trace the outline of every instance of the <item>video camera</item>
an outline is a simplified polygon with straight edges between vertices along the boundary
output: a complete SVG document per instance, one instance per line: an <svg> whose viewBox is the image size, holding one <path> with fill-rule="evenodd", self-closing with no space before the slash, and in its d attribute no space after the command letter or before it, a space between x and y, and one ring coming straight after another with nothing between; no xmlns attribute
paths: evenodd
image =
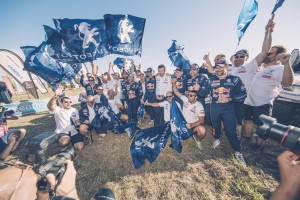
<svg viewBox="0 0 300 200"><path fill-rule="evenodd" d="M276 141L290 150L296 153L300 153L300 128L289 125L289 126L277 123L277 119L264 115L260 115L259 118L263 125L258 127L258 129L257 133L261 138L265 139L270 138Z"/></svg>
<svg viewBox="0 0 300 200"><path fill-rule="evenodd" d="M74 148L70 145L61 150L54 160L52 160L41 166L36 170L36 172L38 176L37 188L41 191L49 191L50 187L45 177L46 177L47 174L51 173L55 176L58 181L57 186L59 185L66 170L65 163L66 160L71 160L74 158L75 152Z"/></svg>
<svg viewBox="0 0 300 200"><path fill-rule="evenodd" d="M59 139L64 135L51 132L45 132L33 137L33 138L27 141L25 145L28 150L28 151L25 157L26 157L26 161L29 163L34 163L40 165L42 165L46 163L49 156L50 154L51 156L50 150L55 151L57 152L53 153L52 154L52 155L59 152L61 148L59 144Z"/></svg>

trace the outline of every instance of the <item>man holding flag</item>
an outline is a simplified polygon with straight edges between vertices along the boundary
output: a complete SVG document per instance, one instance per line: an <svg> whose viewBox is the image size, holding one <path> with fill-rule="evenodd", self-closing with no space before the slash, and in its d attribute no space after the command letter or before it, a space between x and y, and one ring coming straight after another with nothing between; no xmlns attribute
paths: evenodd
<svg viewBox="0 0 300 200"><path fill-rule="evenodd" d="M204 138L206 131L204 125L203 127L204 119L204 109L202 104L198 101L197 100L198 96L197 91L193 90L189 91L188 97L185 96L180 93L174 83L173 85L173 90L174 94L178 96L183 102L183 104L182 113L187 123L186 124L186 128L191 130L194 134L196 134L197 138L196 142L199 147L201 146L200 141Z"/></svg>

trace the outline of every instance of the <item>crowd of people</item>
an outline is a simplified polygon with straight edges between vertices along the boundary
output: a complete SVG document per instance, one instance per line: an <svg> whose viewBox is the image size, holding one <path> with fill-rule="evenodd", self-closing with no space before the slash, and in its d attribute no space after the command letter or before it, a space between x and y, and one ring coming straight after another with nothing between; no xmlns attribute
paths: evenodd
<svg viewBox="0 0 300 200"><path fill-rule="evenodd" d="M236 159L241 164L246 166L241 147L241 138L252 139L253 129L263 125L259 118L262 113L271 117L273 101L282 87L293 85L294 76L290 61L290 55L283 45L272 46L272 34L275 23L270 19L265 28L265 35L261 52L249 62L249 52L244 49L238 50L230 59L231 65L224 54L218 54L214 60L214 64L210 61L209 54L203 56L205 63L200 67L195 63L191 65L189 74L183 74L182 67L176 67L174 74L166 74L166 67L161 64L155 69L151 67L142 72L141 66L136 67L133 61L130 68L126 70L126 59L124 59L124 69L120 72L111 72L112 64L109 64L108 71L99 76L97 67L92 62L92 73L84 74L80 71L80 85L86 89L80 95L79 100L81 104L79 111L73 107L71 98L63 95L63 87L57 87L53 96L48 103L49 110L53 113L56 125L55 133L59 134L63 133L67 136L66 140L70 141L76 150L84 149L84 139L94 130L100 138L106 137L108 129L99 126L100 120L99 112L104 113L103 105L110 108L125 123L136 119L139 106L144 104L146 112L149 117L148 125L157 126L171 120L170 115L171 101L175 101L180 109L186 121L186 128L191 130L195 136L197 144L201 148L201 142L205 137L207 131L204 125L204 115L210 115L214 140L211 146L215 150L220 144L220 138L224 132L227 137ZM22 129L16 130L8 130L0 139L0 157L3 162L10 152L15 149L19 141L24 137L26 131ZM264 148L263 144L265 138L260 137L259 131L257 131L256 141L251 148L255 153L263 153ZM209 113L205 113L207 98L210 106ZM71 197L78 199L77 193ZM283 155L279 161L284 162ZM300 163L293 163L299 167ZM286 165L281 164L282 169ZM243 135L243 128L246 133ZM157 69L157 74L153 73Z"/></svg>

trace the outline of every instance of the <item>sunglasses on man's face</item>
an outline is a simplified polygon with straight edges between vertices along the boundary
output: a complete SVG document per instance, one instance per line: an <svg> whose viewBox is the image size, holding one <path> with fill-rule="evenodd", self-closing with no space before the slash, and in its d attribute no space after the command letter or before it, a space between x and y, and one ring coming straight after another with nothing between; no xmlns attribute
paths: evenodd
<svg viewBox="0 0 300 200"><path fill-rule="evenodd" d="M99 90L104 90L102 89L96 89Z"/></svg>
<svg viewBox="0 0 300 200"><path fill-rule="evenodd" d="M72 101L64 101L64 103L72 103Z"/></svg>
<svg viewBox="0 0 300 200"><path fill-rule="evenodd" d="M89 82L94 81L94 79L90 79L87 81L91 81Z"/></svg>
<svg viewBox="0 0 300 200"><path fill-rule="evenodd" d="M236 59L243 58L245 58L245 56L235 56Z"/></svg>
<svg viewBox="0 0 300 200"><path fill-rule="evenodd" d="M187 96L191 97L196 97L198 95L194 95L191 94Z"/></svg>
<svg viewBox="0 0 300 200"><path fill-rule="evenodd" d="M173 96L166 96L166 98L171 98Z"/></svg>

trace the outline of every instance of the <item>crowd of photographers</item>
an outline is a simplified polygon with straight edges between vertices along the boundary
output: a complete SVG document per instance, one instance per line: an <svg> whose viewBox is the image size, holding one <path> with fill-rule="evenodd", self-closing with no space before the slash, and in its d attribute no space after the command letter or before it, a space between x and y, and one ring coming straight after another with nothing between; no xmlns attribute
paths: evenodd
<svg viewBox="0 0 300 200"><path fill-rule="evenodd" d="M49 110L53 113L56 125L55 133L60 135L59 144L64 147L70 142L77 151L85 147L85 138L89 137L93 129L100 138L106 137L108 129L99 126L100 112L105 116L108 106L125 123L136 120L139 106L144 104L149 125L155 126L160 125L170 120L170 109L172 100L176 101L186 121L186 127L194 133L197 145L201 149L201 141L206 136L205 115L211 115L207 123L212 125L214 140L211 148L216 149L220 144L220 138L224 132L234 152L234 156L239 163L246 166L241 149L241 138L245 137L249 141L252 137L252 132L255 126L258 136L252 146L253 153L263 153L263 146L264 138L259 129L263 124L259 119L261 113L271 117L273 101L281 88L293 85L294 76L290 61L290 55L285 47L280 45L271 47L274 24L273 20L269 20L266 26L264 39L261 52L252 60L248 61L249 52L244 49L237 51L231 58L232 66L223 54L216 55L213 65L208 54L204 56L205 63L200 67L196 64L192 64L189 70L189 74L184 75L184 69L177 67L173 75L167 74L165 65L158 65L156 75L153 68L148 68L143 74L141 66L136 67L133 61L127 70L124 58L124 68L121 73L115 72L111 74L112 64L109 64L108 71L98 77L98 66L92 65L92 73L83 74L81 71L79 83L86 89L78 96L81 103L80 110L73 108L71 98L63 96L64 88L60 86L55 89L55 93L48 103ZM1 197L10 197L5 199L34 199L37 193L39 199L49 199L49 192L37 192L36 184L38 177L29 166L18 163L17 167L0 170L0 189ZM297 198L300 182L300 165L297 154L287 151L278 157L279 167L281 175L281 183L274 193L271 199L293 199ZM64 174L57 185L56 177L51 174L45 176L53 194L62 198L78 199L75 183L76 172L72 162L66 159L66 168ZM6 121L9 117L2 116L2 133L0 142L0 157L2 162L14 150L27 132L23 129L8 129ZM205 106L210 106L209 113L205 113ZM245 136L243 136L243 125L245 129Z"/></svg>

